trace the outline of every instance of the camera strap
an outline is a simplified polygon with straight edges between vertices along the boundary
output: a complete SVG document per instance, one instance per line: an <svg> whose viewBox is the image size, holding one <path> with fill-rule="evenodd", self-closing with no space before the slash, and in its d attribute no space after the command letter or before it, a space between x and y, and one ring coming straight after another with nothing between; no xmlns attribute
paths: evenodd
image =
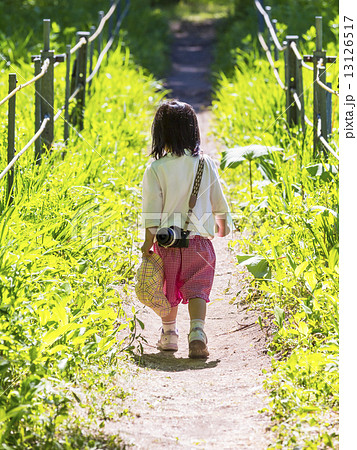
<svg viewBox="0 0 357 450"><path fill-rule="evenodd" d="M188 225L190 221L190 217L192 213L192 211L196 203L199 189L203 173L204 165L204 160L203 156L200 156L199 164L193 186L192 192L189 201L189 209L187 214L187 218L182 231L186 232L187 230Z"/></svg>

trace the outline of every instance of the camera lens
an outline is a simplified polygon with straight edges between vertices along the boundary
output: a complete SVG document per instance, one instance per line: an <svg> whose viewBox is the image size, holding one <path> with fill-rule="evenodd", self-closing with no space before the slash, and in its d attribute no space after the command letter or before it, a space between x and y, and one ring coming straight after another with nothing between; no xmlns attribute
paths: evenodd
<svg viewBox="0 0 357 450"><path fill-rule="evenodd" d="M170 228L162 228L160 229L159 229L156 235L157 240L159 244L160 245L166 247L171 246L175 238L173 230Z"/></svg>

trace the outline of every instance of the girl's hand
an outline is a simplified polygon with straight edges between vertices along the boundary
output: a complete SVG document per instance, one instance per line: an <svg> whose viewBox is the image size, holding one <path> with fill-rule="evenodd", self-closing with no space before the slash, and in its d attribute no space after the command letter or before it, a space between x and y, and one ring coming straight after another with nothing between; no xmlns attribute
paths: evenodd
<svg viewBox="0 0 357 450"><path fill-rule="evenodd" d="M145 257L149 257L153 252L154 251L150 250L152 246L152 243L145 241L141 248L142 256Z"/></svg>
<svg viewBox="0 0 357 450"><path fill-rule="evenodd" d="M229 234L230 230L229 225L228 227L227 221L226 219L218 218L216 218L217 232L217 236L220 237L224 237Z"/></svg>
<svg viewBox="0 0 357 450"><path fill-rule="evenodd" d="M141 248L143 258L144 257L148 257L154 252L150 250L153 244L156 233L158 227L152 227L150 228L146 228L145 233L145 239L144 243Z"/></svg>

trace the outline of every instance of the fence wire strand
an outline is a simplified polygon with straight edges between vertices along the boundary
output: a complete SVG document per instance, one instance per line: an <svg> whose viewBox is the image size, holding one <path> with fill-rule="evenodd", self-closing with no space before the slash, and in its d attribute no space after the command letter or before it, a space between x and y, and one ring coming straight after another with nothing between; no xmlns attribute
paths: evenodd
<svg viewBox="0 0 357 450"><path fill-rule="evenodd" d="M9 93L4 99L0 101L0 106L6 102L16 94L17 92L33 83L45 75L49 66L50 62L51 61L47 58L44 62L40 73L33 78L27 82L18 86Z"/></svg>
<svg viewBox="0 0 357 450"><path fill-rule="evenodd" d="M26 151L41 135L45 129L49 121L51 120L49 115L46 115L39 129L21 151L17 153L0 175L0 180L2 180L16 162ZM129 9L130 2L127 2L125 9L118 20L113 34L98 58L97 64L94 70L87 79L86 81L90 81L99 69L105 54L107 53L114 41L114 39L119 30L121 24ZM32 79L17 87L7 95L4 99L0 101L0 106L7 101L19 91L43 77L47 71L51 61L47 58L44 62L40 73ZM107 14L103 18L97 30L88 40L88 42L92 42L99 34L102 30L106 21L108 20L115 10L118 5L120 0L118 0L109 10ZM82 45L86 44L87 41L83 36L76 45L70 50L70 54L75 53ZM81 83L76 89L69 98L68 102L72 101L80 91L85 87ZM61 112L66 108L64 104L57 112L53 120L56 121L61 116ZM53 66L57 66L61 62L56 62ZM80 137L81 135L77 132Z"/></svg>
<svg viewBox="0 0 357 450"><path fill-rule="evenodd" d="M276 67L275 67L273 59L270 51L264 39L262 34L259 31L258 35L258 38L261 45L266 54L268 60L273 70L273 71L278 83L283 90L287 89L285 85L282 81L279 75L279 73Z"/></svg>
<svg viewBox="0 0 357 450"><path fill-rule="evenodd" d="M337 160L339 160L339 156L338 155L332 148L324 138L321 134L319 137L319 139L326 149L330 151Z"/></svg>
<svg viewBox="0 0 357 450"><path fill-rule="evenodd" d="M59 109L54 117L54 122L56 122L56 121L60 116L62 111L64 110L65 106L63 106L60 108Z"/></svg>
<svg viewBox="0 0 357 450"><path fill-rule="evenodd" d="M253 0L255 1L255 5L258 10L262 15L264 19L270 34L273 40L275 45L279 51L284 51L286 47L287 46L281 46L269 17L269 16L264 9L261 4L258 0Z"/></svg>
<svg viewBox="0 0 357 450"><path fill-rule="evenodd" d="M81 37L77 44L72 48L71 47L70 52L71 56L73 54L87 42L85 38L83 37ZM58 61L54 63L54 67L56 67L64 61Z"/></svg>
<svg viewBox="0 0 357 450"><path fill-rule="evenodd" d="M322 135L322 129L321 118L322 117L318 116L317 125L317 135L319 139L326 149L329 151L339 160L339 156L338 155L332 148L325 139Z"/></svg>
<svg viewBox="0 0 357 450"><path fill-rule="evenodd" d="M326 91L332 94L334 94L338 96L339 98L339 92L332 89L321 81L319 77L320 77L320 70L323 69L327 70L326 69L323 65L323 61L324 60L320 59L316 67L317 67L317 71L316 82Z"/></svg>
<svg viewBox="0 0 357 450"><path fill-rule="evenodd" d="M299 110L300 112L302 109L302 105L299 97L296 91L294 90L292 90L294 100L296 103L297 107ZM305 123L312 127L313 127L313 123L310 121L306 115L304 115L304 119Z"/></svg>
<svg viewBox="0 0 357 450"><path fill-rule="evenodd" d="M307 124L312 127L313 127L313 124L311 120L305 115L304 114L304 119Z"/></svg>
<svg viewBox="0 0 357 450"><path fill-rule="evenodd" d="M98 71L102 63L104 57L109 50L112 45L114 41L114 39L119 30L121 23L128 11L129 5L128 3L125 9L119 19L117 23L113 34L102 51L99 56L96 64L92 72L86 79L87 83L91 81Z"/></svg>
<svg viewBox="0 0 357 450"><path fill-rule="evenodd" d="M96 31L89 37L88 42L89 43L93 41L98 37L102 30L106 22L112 15L117 7L119 3L119 1L115 2L108 11L106 15L104 16L103 17Z"/></svg>
<svg viewBox="0 0 357 450"><path fill-rule="evenodd" d="M84 87L83 88L83 84L79 84L75 90L68 99L68 103L70 103L78 94ZM60 117L62 112L65 108L65 104L58 109L58 110L53 120L54 120L55 123L59 117Z"/></svg>
<svg viewBox="0 0 357 450"><path fill-rule="evenodd" d="M297 46L295 42L291 42L290 46L293 51L294 52L297 59L301 62L302 66L309 70L313 71L314 70L313 67L311 67L303 61L303 58L299 52Z"/></svg>
<svg viewBox="0 0 357 450"><path fill-rule="evenodd" d="M127 13L129 8L129 4L128 3L117 23L113 34L102 51L99 56L95 67L91 74L86 78L86 83L92 80L97 73L103 61L104 56L109 50L113 43L120 26L123 19ZM83 86L81 83L75 90L68 99L68 102L71 102L78 94L83 88ZM60 117L62 112L65 108L65 104L59 108L59 109L54 117L54 122ZM107 20L114 11L113 6L108 12L106 16L104 16L102 21L104 26L105 21L103 22L104 18ZM72 54L74 48L70 50ZM89 37L88 42L91 41ZM110 10L111 12L110 16L109 14ZM85 38L81 38L85 41ZM81 42L79 41L77 45ZM97 30L98 32L99 26ZM95 35L93 34L91 37Z"/></svg>
<svg viewBox="0 0 357 450"><path fill-rule="evenodd" d="M41 125L41 126L36 133L20 152L17 153L8 165L3 171L0 175L0 180L2 179L13 166L15 163L30 146L38 139L45 129L47 124L50 120L50 116L46 116L43 121Z"/></svg>
<svg viewBox="0 0 357 450"><path fill-rule="evenodd" d="M298 109L299 109L300 112L302 109L302 107L300 99L296 91L294 90L291 92L293 93L293 97Z"/></svg>
<svg viewBox="0 0 357 450"><path fill-rule="evenodd" d="M74 53L85 44L86 44L87 41L86 40L84 37L81 37L77 44L72 48L71 47L70 54L72 55Z"/></svg>

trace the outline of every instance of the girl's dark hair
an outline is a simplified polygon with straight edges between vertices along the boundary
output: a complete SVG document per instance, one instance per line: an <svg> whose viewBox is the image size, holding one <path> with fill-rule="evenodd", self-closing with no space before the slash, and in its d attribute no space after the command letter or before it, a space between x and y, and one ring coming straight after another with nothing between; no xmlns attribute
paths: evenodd
<svg viewBox="0 0 357 450"><path fill-rule="evenodd" d="M170 152L177 156L182 156L185 149L189 149L194 156L198 155L200 148L200 136L197 118L194 110L191 105L177 100L170 100L164 102L157 110L152 126L152 149L151 154L155 159L159 159L167 153L165 152Z"/></svg>

